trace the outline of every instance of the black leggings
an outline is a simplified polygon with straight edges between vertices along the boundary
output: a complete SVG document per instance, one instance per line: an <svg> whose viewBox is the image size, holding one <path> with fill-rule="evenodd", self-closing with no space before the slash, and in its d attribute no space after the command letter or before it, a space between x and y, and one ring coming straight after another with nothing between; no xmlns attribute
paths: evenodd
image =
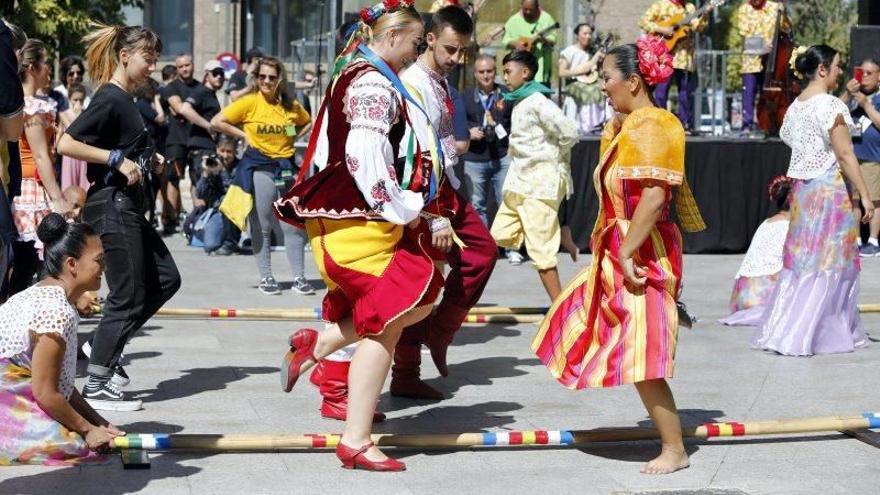
<svg viewBox="0 0 880 495"><path fill-rule="evenodd" d="M97 328L92 341L92 351L88 368L89 375L110 376L126 344L139 328L178 291L181 283L179 272L171 255L161 238L144 217L140 205L144 200L141 194L127 192L119 188L108 187L93 194L88 200L84 208L83 217L100 235L104 250L105 276L109 291L103 310L103 317Z"/></svg>

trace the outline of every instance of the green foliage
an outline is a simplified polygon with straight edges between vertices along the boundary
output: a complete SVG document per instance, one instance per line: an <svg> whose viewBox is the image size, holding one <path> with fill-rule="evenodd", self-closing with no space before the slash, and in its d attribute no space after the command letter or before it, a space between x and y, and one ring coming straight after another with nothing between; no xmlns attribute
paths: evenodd
<svg viewBox="0 0 880 495"><path fill-rule="evenodd" d="M83 49L81 42L81 37L90 31L90 22L95 21L107 24L118 24L123 22L122 7L127 6L143 7L143 0L19 0L9 18L24 29L29 36L41 39L58 55L81 54Z"/></svg>

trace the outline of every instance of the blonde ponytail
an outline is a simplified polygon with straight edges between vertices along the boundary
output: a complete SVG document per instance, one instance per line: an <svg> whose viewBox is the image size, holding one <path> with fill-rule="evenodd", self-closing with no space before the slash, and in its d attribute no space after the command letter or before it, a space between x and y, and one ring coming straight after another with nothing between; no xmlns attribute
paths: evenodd
<svg viewBox="0 0 880 495"><path fill-rule="evenodd" d="M96 22L91 23L97 30L83 36L83 42L87 45L85 57L91 79L100 85L110 80L119 63L119 53L123 48L130 52L141 50L158 55L162 49L162 43L158 36L151 29L140 26L125 26L119 25L109 26Z"/></svg>

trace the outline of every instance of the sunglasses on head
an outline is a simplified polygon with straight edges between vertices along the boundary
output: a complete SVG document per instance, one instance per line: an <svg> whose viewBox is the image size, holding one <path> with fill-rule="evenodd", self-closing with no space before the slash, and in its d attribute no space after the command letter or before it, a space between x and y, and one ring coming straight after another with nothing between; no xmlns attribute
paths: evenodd
<svg viewBox="0 0 880 495"><path fill-rule="evenodd" d="M257 78L262 81L265 80L269 80L267 81L272 82L277 81L278 77L277 75L263 74L259 74L258 73Z"/></svg>

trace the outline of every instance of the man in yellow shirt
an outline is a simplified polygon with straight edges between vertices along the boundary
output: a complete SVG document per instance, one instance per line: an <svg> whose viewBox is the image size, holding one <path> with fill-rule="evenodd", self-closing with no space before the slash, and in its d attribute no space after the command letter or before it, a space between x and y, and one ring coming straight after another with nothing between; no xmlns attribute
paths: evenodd
<svg viewBox="0 0 880 495"><path fill-rule="evenodd" d="M557 23L552 15L541 9L538 0L521 0L521 10L509 18L505 25L505 33L501 43L512 50L525 50L525 46L522 40L534 38ZM551 79L552 67L552 52L557 40L557 34L553 29L536 39L531 52L538 58L538 70L533 79L549 87Z"/></svg>
<svg viewBox="0 0 880 495"><path fill-rule="evenodd" d="M790 26L784 14L784 7L780 2L768 0L747 0L741 4L736 13L738 30L743 39L743 51L741 72L743 77L743 131L751 131L755 129L755 113L756 97L759 89L763 86L765 61L773 45L776 34L777 19L782 16L781 29L785 32L790 32Z"/></svg>
<svg viewBox="0 0 880 495"><path fill-rule="evenodd" d="M667 82L659 84L654 91L654 97L658 106L666 109L669 90L673 80L678 88L678 117L687 131L692 131L693 125L690 96L697 78L693 75L694 67L694 56L695 44L692 36L687 36L677 43L672 50L674 74ZM685 16L695 11L694 3L681 0L656 0L643 15L639 23L641 29L648 34L667 37L673 35L675 31L674 27L663 25L676 16ZM691 27L698 32L704 30L707 24L705 15L691 21ZM706 13L711 12L711 3Z"/></svg>

